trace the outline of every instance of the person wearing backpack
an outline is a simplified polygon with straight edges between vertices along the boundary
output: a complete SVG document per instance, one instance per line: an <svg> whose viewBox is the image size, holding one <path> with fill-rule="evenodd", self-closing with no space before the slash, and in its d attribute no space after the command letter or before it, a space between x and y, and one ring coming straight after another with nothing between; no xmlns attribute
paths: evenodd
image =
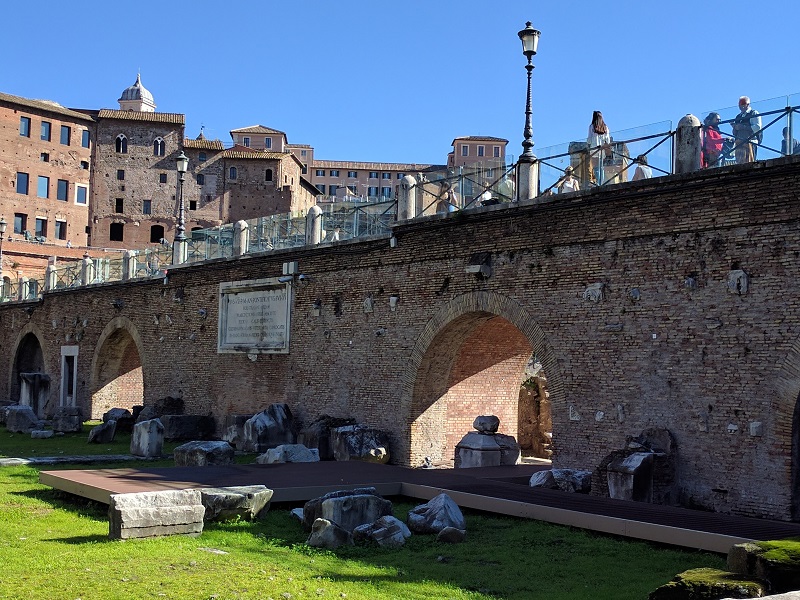
<svg viewBox="0 0 800 600"><path fill-rule="evenodd" d="M741 164L752 162L756 160L757 144L761 144L763 137L762 124L760 114L750 106L750 99L746 96L741 96L738 104L740 112L734 120L732 125L735 142L734 151L736 163Z"/></svg>

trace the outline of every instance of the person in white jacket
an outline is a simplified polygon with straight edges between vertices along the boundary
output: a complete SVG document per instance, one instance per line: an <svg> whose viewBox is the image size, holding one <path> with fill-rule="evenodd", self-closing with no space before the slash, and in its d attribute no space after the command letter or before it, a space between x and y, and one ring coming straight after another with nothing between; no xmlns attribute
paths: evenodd
<svg viewBox="0 0 800 600"><path fill-rule="evenodd" d="M603 183L604 177L604 173L603 166L605 155L610 149L611 139L609 130L600 111L594 111L591 124L588 131L587 144L592 166L596 175L594 182L599 185Z"/></svg>

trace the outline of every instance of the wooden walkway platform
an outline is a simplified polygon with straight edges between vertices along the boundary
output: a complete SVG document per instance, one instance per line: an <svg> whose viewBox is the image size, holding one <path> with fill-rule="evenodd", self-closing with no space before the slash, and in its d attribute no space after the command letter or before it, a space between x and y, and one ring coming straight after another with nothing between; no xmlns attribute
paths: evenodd
<svg viewBox="0 0 800 600"><path fill-rule="evenodd" d="M465 469L417 469L357 462L296 463L271 465L234 465L222 467L145 468L41 471L39 481L54 488L108 504L110 494L161 490L263 484L274 491L273 502L301 503L331 491L372 485L384 496L401 495L426 501L444 491L462 507L539 520L640 539L724 553L734 544L746 541L800 537L800 524L741 517L533 488L527 485L532 472L550 467L535 465Z"/></svg>

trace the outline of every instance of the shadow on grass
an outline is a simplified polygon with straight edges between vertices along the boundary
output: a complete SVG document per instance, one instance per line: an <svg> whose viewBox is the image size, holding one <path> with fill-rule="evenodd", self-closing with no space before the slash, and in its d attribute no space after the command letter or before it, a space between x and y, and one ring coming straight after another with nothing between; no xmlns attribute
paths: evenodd
<svg viewBox="0 0 800 600"><path fill-rule="evenodd" d="M62 538L46 538L41 541L54 542L71 545L91 544L113 542L108 536L97 534L94 535L77 536Z"/></svg>

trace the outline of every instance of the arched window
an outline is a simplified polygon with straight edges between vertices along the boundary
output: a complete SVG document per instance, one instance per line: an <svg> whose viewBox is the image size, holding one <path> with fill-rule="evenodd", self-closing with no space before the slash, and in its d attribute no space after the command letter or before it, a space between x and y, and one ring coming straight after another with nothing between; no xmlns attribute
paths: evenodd
<svg viewBox="0 0 800 600"><path fill-rule="evenodd" d="M268 182L272 182L273 180L273 170L271 169L266 169L265 174L265 181Z"/></svg>
<svg viewBox="0 0 800 600"><path fill-rule="evenodd" d="M165 231L163 225L151 225L150 236L150 243L160 243L164 239L164 235Z"/></svg>
<svg viewBox="0 0 800 600"><path fill-rule="evenodd" d="M235 167L230 167L229 172L229 179L235 180L237 177L237 168Z"/></svg>
<svg viewBox="0 0 800 600"><path fill-rule="evenodd" d="M115 144L115 148L117 153L122 153L124 154L128 152L128 148L127 139L124 134L120 134L116 137Z"/></svg>
<svg viewBox="0 0 800 600"><path fill-rule="evenodd" d="M165 141L161 137L157 137L154 141L153 145L154 151L154 156L165 156Z"/></svg>

